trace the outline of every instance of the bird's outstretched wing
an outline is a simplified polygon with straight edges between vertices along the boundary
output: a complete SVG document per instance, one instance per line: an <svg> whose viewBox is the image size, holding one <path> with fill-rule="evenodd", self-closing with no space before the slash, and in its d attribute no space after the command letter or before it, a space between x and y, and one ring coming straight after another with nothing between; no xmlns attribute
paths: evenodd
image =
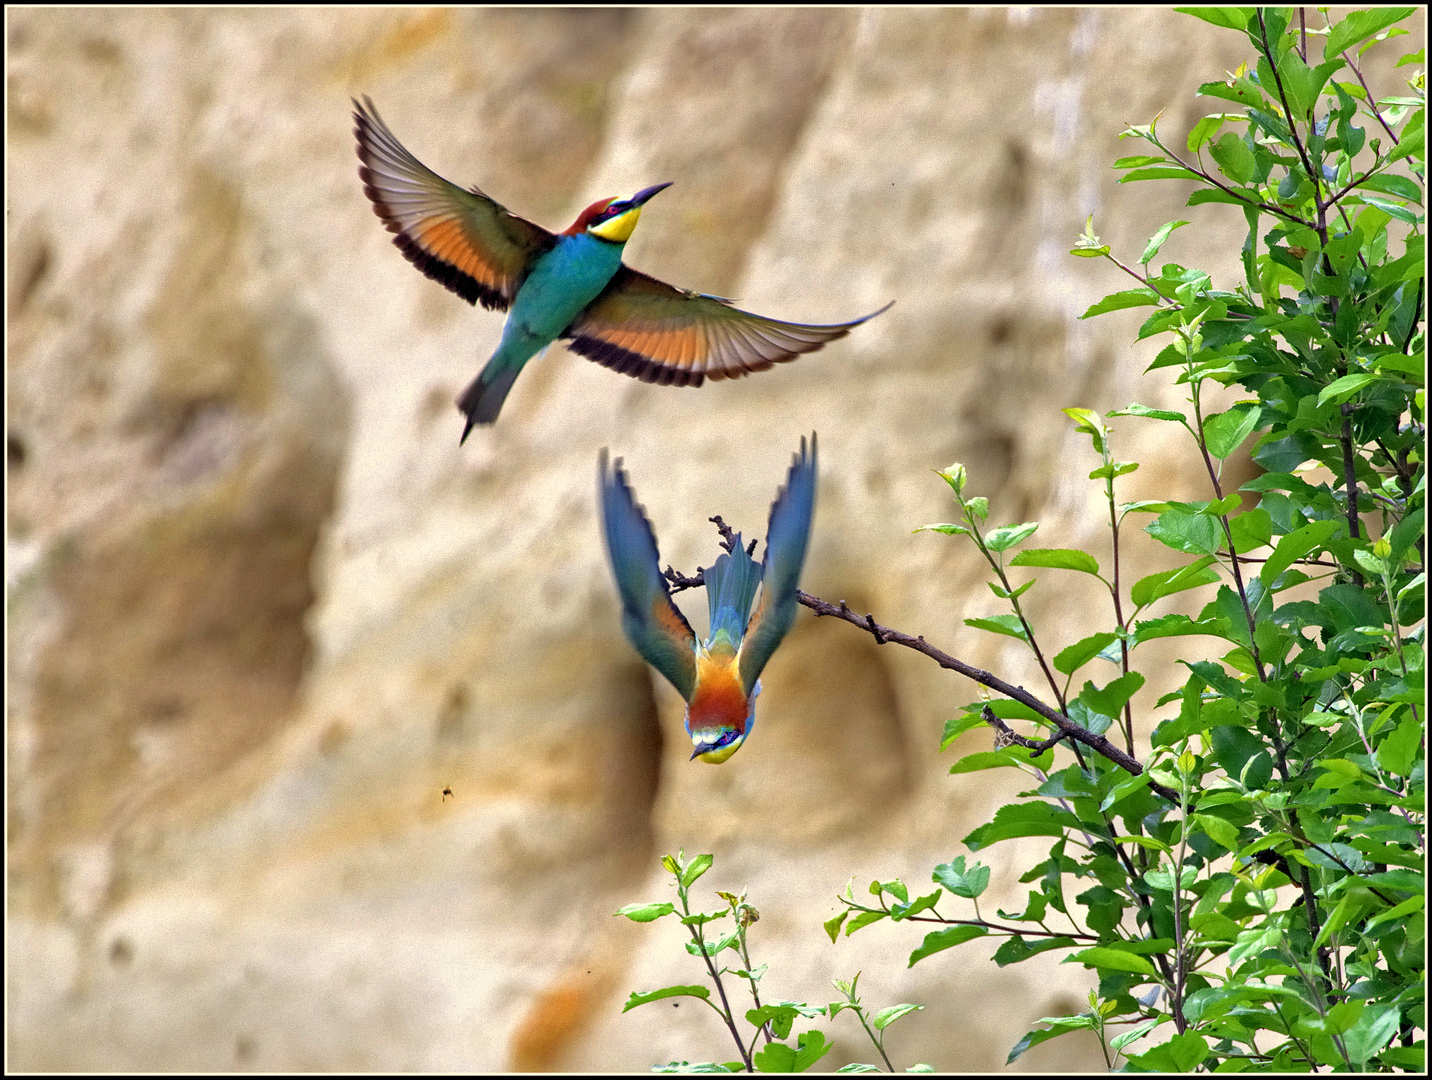
<svg viewBox="0 0 1432 1080"><path fill-rule="evenodd" d="M695 635L681 612L674 605L660 567L655 536L642 508L636 504L619 459L609 473L606 449L602 449L599 461L599 491L605 542L622 601L623 628L638 653L669 680L688 702L695 687Z"/></svg>
<svg viewBox="0 0 1432 1080"><path fill-rule="evenodd" d="M775 320L737 309L721 298L680 290L623 265L605 288L561 336L570 340L568 348L605 366L645 381L666 385L699 386L706 379L733 378L770 368L774 363L788 361L847 334L850 329L886 310L890 305L860 319L832 325L809 325Z"/></svg>
<svg viewBox="0 0 1432 1080"><path fill-rule="evenodd" d="M405 257L426 274L469 302L504 311L512 302L533 261L556 243L554 236L538 225L514 215L475 188L466 191L436 175L406 150L382 121L371 101L365 96L362 102L354 101L355 134L364 190Z"/></svg>
<svg viewBox="0 0 1432 1080"><path fill-rule="evenodd" d="M750 694L763 668L794 622L798 607L797 592L813 516L817 473L817 437L812 433L808 456L806 442L802 437L800 453L795 456L786 482L772 505L763 557L761 597L747 627L738 658L740 676L746 692Z"/></svg>

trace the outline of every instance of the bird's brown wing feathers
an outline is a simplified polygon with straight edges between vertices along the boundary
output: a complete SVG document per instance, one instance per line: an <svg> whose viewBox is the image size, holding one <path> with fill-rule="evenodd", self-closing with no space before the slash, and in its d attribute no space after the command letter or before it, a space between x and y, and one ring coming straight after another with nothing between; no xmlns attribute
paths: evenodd
<svg viewBox="0 0 1432 1080"><path fill-rule="evenodd" d="M735 378L818 349L887 308L850 322L827 325L810 325L781 321L743 311L716 297L680 290L623 265L602 293L577 318L562 336L569 339L569 349L615 370L653 383L698 386L706 379Z"/></svg>
<svg viewBox="0 0 1432 1080"><path fill-rule="evenodd" d="M383 122L367 97L354 103L355 134L364 190L405 257L425 273L471 303L481 302L484 307L503 311L510 305L535 258L555 244L555 236L535 224L512 214L477 189L463 190L432 172L405 149Z"/></svg>

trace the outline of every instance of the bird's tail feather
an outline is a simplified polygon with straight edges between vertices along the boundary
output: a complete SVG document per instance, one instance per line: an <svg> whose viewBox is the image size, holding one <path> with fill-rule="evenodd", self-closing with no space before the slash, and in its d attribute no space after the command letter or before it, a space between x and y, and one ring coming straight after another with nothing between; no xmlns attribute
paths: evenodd
<svg viewBox="0 0 1432 1080"><path fill-rule="evenodd" d="M457 400L457 407L468 417L460 442L464 442L474 426L479 424L488 425L495 421L512 386L520 371L520 367L496 372L489 380L490 367L472 381Z"/></svg>
<svg viewBox="0 0 1432 1080"><path fill-rule="evenodd" d="M731 554L722 554L712 566L704 571L704 581L707 592L710 614L710 628L708 640L714 640L719 630L726 630L733 645L738 646L744 634L752 605L761 577L760 567L750 557L742 545L741 536L737 533Z"/></svg>

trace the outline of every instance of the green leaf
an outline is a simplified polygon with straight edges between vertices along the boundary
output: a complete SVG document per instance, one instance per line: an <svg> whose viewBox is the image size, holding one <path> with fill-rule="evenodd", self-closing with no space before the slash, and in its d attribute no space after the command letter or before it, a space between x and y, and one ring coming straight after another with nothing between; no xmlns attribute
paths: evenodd
<svg viewBox="0 0 1432 1080"><path fill-rule="evenodd" d="M886 912L878 910L862 911L848 922L845 929L845 934L847 938L855 932L865 926L888 917Z"/></svg>
<svg viewBox="0 0 1432 1080"><path fill-rule="evenodd" d="M1409 224L1418 225L1418 215L1407 207L1370 196L1362 196L1362 201L1367 205L1375 207L1392 217ZM1408 139L1398 146L1391 154L1397 155L1412 140Z"/></svg>
<svg viewBox="0 0 1432 1080"><path fill-rule="evenodd" d="M651 1071L655 1073L668 1074L727 1074L742 1071L745 1066L741 1061L731 1062L721 1064L705 1062L691 1063L683 1060L669 1063L664 1066L654 1066Z"/></svg>
<svg viewBox="0 0 1432 1080"><path fill-rule="evenodd" d="M1325 387L1318 395L1317 403L1320 407L1330 400L1340 403L1348 400L1364 387L1379 380L1379 375L1371 373L1355 373L1342 377Z"/></svg>
<svg viewBox="0 0 1432 1080"><path fill-rule="evenodd" d="M990 877L990 868L976 862L966 871L964 856L958 856L949 863L937 866L932 875L932 880L954 895L974 899L981 895L987 887Z"/></svg>
<svg viewBox="0 0 1432 1080"><path fill-rule="evenodd" d="M1413 15L1418 9L1414 7L1401 8L1383 8L1355 11L1331 27L1324 48L1324 59L1332 60L1350 47L1394 24Z"/></svg>
<svg viewBox="0 0 1432 1080"><path fill-rule="evenodd" d="M1160 303L1160 296L1151 289L1142 288L1116 292L1109 295L1089 307L1079 318L1084 319L1112 311L1141 306L1156 305Z"/></svg>
<svg viewBox="0 0 1432 1080"><path fill-rule="evenodd" d="M1368 189L1408 200L1419 205L1422 203L1422 191L1418 185L1406 177L1395 174L1382 173L1368 177L1358 183L1358 189ZM1359 218L1359 227L1363 226Z"/></svg>
<svg viewBox="0 0 1432 1080"><path fill-rule="evenodd" d="M797 1049L781 1042L771 1042L753 1055L752 1061L758 1072L803 1072L832 1049L834 1044L827 1042L824 1033L817 1028L800 1034Z"/></svg>
<svg viewBox="0 0 1432 1080"><path fill-rule="evenodd" d="M1213 566L1215 558L1209 554L1187 565L1149 575L1136 582L1131 590L1131 599L1137 607L1142 608L1163 597L1185 590L1215 583L1220 580L1218 571Z"/></svg>
<svg viewBox="0 0 1432 1080"><path fill-rule="evenodd" d="M649 922L671 913L675 910L671 903L654 903L652 904L633 904L625 906L614 913L614 916L621 915L637 922Z"/></svg>
<svg viewBox="0 0 1432 1080"><path fill-rule="evenodd" d="M940 745L941 752L947 748L956 739L967 731L985 725L979 711L969 711L951 718L946 722Z"/></svg>
<svg viewBox="0 0 1432 1080"><path fill-rule="evenodd" d="M1062 836L1064 828L1069 825L1078 826L1078 821L1069 812L1053 804L1041 802L1007 803L998 809L992 821L971 831L962 841L969 850L977 851L1003 840L1035 835Z"/></svg>
<svg viewBox="0 0 1432 1080"><path fill-rule="evenodd" d="M710 868L714 861L714 856L709 854L695 856L687 865L681 875L681 883L684 887L688 887L703 875Z"/></svg>
<svg viewBox="0 0 1432 1080"><path fill-rule="evenodd" d="M1119 178L1117 182L1122 183L1128 182L1161 179L1173 179L1197 181L1203 180L1198 173L1180 166L1154 166L1134 170Z"/></svg>
<svg viewBox="0 0 1432 1080"><path fill-rule="evenodd" d="M872 881L870 888L871 894L878 896L884 893L889 893L897 898L902 903L908 903L908 890L902 881L897 879L889 882Z"/></svg>
<svg viewBox="0 0 1432 1080"><path fill-rule="evenodd" d="M981 926L960 925L947 927L927 934L922 945L911 953L907 967L911 967L919 961L933 954L982 936L986 936L987 930Z"/></svg>
<svg viewBox="0 0 1432 1080"><path fill-rule="evenodd" d="M1261 415L1261 407L1255 404L1241 403L1226 411L1205 418L1203 428L1207 449L1212 456L1221 460L1238 448L1257 425Z"/></svg>
<svg viewBox="0 0 1432 1080"><path fill-rule="evenodd" d="M831 939L832 943L836 943L840 929L849 913L849 909L844 909L835 916L823 923L824 927Z"/></svg>
<svg viewBox="0 0 1432 1080"><path fill-rule="evenodd" d="M1236 942L1227 954L1229 964L1235 967L1248 959L1258 956L1266 950L1277 947L1283 938L1279 929L1256 927L1240 932Z"/></svg>
<svg viewBox="0 0 1432 1080"><path fill-rule="evenodd" d="M1140 258L1140 265L1146 265L1152 260L1174 230L1188 224L1188 221L1179 220L1163 224L1150 240Z"/></svg>
<svg viewBox="0 0 1432 1080"><path fill-rule="evenodd" d="M686 951L693 956L715 956L726 949L736 945L740 935L738 930L734 930L727 933L714 942L705 942L699 943L694 940L685 942Z"/></svg>
<svg viewBox="0 0 1432 1080"><path fill-rule="evenodd" d="M1105 716L1117 718L1120 712L1132 696L1144 683L1144 676L1138 672L1131 671L1111 681L1103 689L1096 689L1091 682L1086 682L1078 698L1096 712Z"/></svg>
<svg viewBox="0 0 1432 1080"><path fill-rule="evenodd" d="M1003 551L1023 541L1036 531L1038 527L1038 522L1027 522L1017 525L1003 526L990 531L985 538L986 546L993 551Z"/></svg>
<svg viewBox="0 0 1432 1080"><path fill-rule="evenodd" d="M1256 170L1256 162L1253 154L1240 136L1232 132L1228 132L1208 147L1210 154L1227 177L1240 185L1248 182L1254 177Z"/></svg>
<svg viewBox="0 0 1432 1080"><path fill-rule="evenodd" d="M1044 1022L1053 1022L1055 1026L1045 1029L1031 1030L1015 1044L1008 1055L1006 1065L1011 1064L1025 1052L1042 1043L1073 1030L1078 1030L1086 1028L1091 1025L1078 1023L1076 1018L1046 1018Z"/></svg>
<svg viewBox="0 0 1432 1080"><path fill-rule="evenodd" d="M1027 549L1015 555L1010 562L1010 566L1022 566L1069 569L1097 576L1099 572L1099 564L1093 557L1082 551L1070 549Z"/></svg>
<svg viewBox="0 0 1432 1080"><path fill-rule="evenodd" d="M1392 555L1400 559L1422 535L1425 521L1425 509L1419 506L1407 514L1391 531L1388 537Z"/></svg>
<svg viewBox="0 0 1432 1080"><path fill-rule="evenodd" d="M1215 519L1205 514L1199 514L1177 506L1161 514L1156 520L1145 527L1144 531L1167 546L1189 554L1208 555L1218 551L1223 538L1221 529Z"/></svg>
<svg viewBox="0 0 1432 1080"><path fill-rule="evenodd" d="M925 1006L921 1004L900 1004L884 1009L877 1013L872 1023L876 1030L883 1030L896 1020L914 1011L922 1010Z"/></svg>
<svg viewBox="0 0 1432 1080"><path fill-rule="evenodd" d="M1028 751L1020 747L1010 746L994 751L975 752L967 755L954 764L949 771L953 775L959 775L996 768L1012 767L1019 768L1032 764L1028 756Z"/></svg>
<svg viewBox="0 0 1432 1080"><path fill-rule="evenodd" d="M972 530L966 525L951 523L936 523L919 527L912 532L931 531L948 535L973 535Z"/></svg>
<svg viewBox="0 0 1432 1080"><path fill-rule="evenodd" d="M1142 620L1135 623L1132 643L1136 644L1163 637L1204 635L1226 637L1227 624L1221 620L1214 620L1199 622L1180 614L1171 614L1148 620Z"/></svg>
<svg viewBox="0 0 1432 1080"><path fill-rule="evenodd" d="M813 1007L799 1002L776 1002L748 1010L745 1014L747 1021L757 1028L769 1023L774 1038L782 1040L788 1038L795 1021L801 1017L810 1018L826 1013L825 1007Z"/></svg>
<svg viewBox="0 0 1432 1080"><path fill-rule="evenodd" d="M1189 1031L1172 1037L1169 1042L1152 1048L1143 1054L1128 1055L1128 1061L1145 1071L1184 1073L1191 1072L1208 1058L1210 1052L1206 1039L1196 1032Z"/></svg>
<svg viewBox="0 0 1432 1080"><path fill-rule="evenodd" d="M1167 1019L1162 1017L1155 1017L1147 1020L1131 1029L1109 1040L1110 1048L1121 1053L1125 1047L1143 1037Z"/></svg>
<svg viewBox="0 0 1432 1080"><path fill-rule="evenodd" d="M922 911L934 908L942 894L938 889L933 892L922 896L908 903L898 902L891 905L891 921L900 921L910 917Z"/></svg>
<svg viewBox="0 0 1432 1080"><path fill-rule="evenodd" d="M1099 467L1088 473L1089 479L1098 479L1117 478L1137 471L1140 466L1138 462L1119 462L1115 461Z"/></svg>
<svg viewBox="0 0 1432 1080"><path fill-rule="evenodd" d="M1231 191L1215 188L1201 188L1192 192L1184 204L1191 207L1211 203L1221 203L1246 207L1254 206L1260 201L1257 197L1257 193L1251 189L1244 188Z"/></svg>
<svg viewBox="0 0 1432 1080"><path fill-rule="evenodd" d="M1238 831L1236 827L1224 819L1210 814L1193 814L1193 819L1214 841L1230 851L1236 851L1238 847Z"/></svg>
<svg viewBox="0 0 1432 1080"><path fill-rule="evenodd" d="M1180 412L1150 408L1140 404L1134 403L1119 409L1112 410L1108 415L1112 417L1125 415L1145 417L1186 423L1186 416Z"/></svg>
<svg viewBox="0 0 1432 1080"><path fill-rule="evenodd" d="M1394 1005L1381 1005L1369 1003L1353 1026L1342 1034L1342 1040L1355 1069L1365 1069L1368 1061L1380 1054L1399 1030L1401 1017L1400 1009Z"/></svg>
<svg viewBox="0 0 1432 1080"><path fill-rule="evenodd" d="M1273 533L1274 522L1266 510L1259 507L1238 514L1230 519L1230 529L1236 550L1243 554L1270 543Z"/></svg>
<svg viewBox="0 0 1432 1080"><path fill-rule="evenodd" d="M1130 844L1148 849L1167 853L1171 850L1168 845L1154 838L1132 834L1113 837L1113 843ZM1131 777L1130 780L1143 780L1144 784L1139 786L1146 786L1150 779L1146 773L1136 777ZM1104 803L1108 804L1112 801L1107 796ZM1112 797L1116 792L1111 792ZM1120 785L1128 783L1124 781Z"/></svg>
<svg viewBox="0 0 1432 1080"><path fill-rule="evenodd" d="M1304 557L1320 547L1343 527L1342 521L1329 519L1311 522L1282 537L1260 572L1260 579L1268 588L1295 561Z"/></svg>
<svg viewBox="0 0 1432 1080"><path fill-rule="evenodd" d="M1028 941L1021 937L1015 936L1007 939L996 951L993 958L998 967L1002 967L1021 962L1041 953L1048 951L1073 947L1075 943L1073 939L1068 937L1038 938Z"/></svg>
<svg viewBox="0 0 1432 1080"><path fill-rule="evenodd" d="M1417 762L1424 730L1416 715L1409 710L1394 731L1383 739L1378 747L1377 758L1379 766L1386 771L1400 777L1411 777L1414 766Z"/></svg>
<svg viewBox="0 0 1432 1080"><path fill-rule="evenodd" d="M624 1013L640 1005L673 997L686 996L708 1000L710 996L710 991L707 987L700 985L679 985L671 986L644 994L633 992L624 1007L622 1011Z"/></svg>
<svg viewBox="0 0 1432 1080"><path fill-rule="evenodd" d="M1254 8L1232 7L1176 7L1174 11L1193 16L1218 27L1244 31L1254 12Z"/></svg>
<svg viewBox="0 0 1432 1080"><path fill-rule="evenodd" d="M1399 919L1421 911L1425 905L1425 896L1418 895L1410 898L1379 914L1368 921L1367 926L1369 930L1383 922Z"/></svg>
<svg viewBox="0 0 1432 1080"><path fill-rule="evenodd" d="M1190 152L1197 152L1214 135L1227 119L1231 117L1236 118L1235 114L1228 114L1217 113L1203 116L1191 130L1186 141L1187 147Z"/></svg>
<svg viewBox="0 0 1432 1080"><path fill-rule="evenodd" d="M1059 672L1069 675L1097 656L1108 645L1118 638L1113 632L1098 632L1064 649L1054 657L1054 666Z"/></svg>
<svg viewBox="0 0 1432 1080"><path fill-rule="evenodd" d="M1389 163L1411 157L1420 160L1425 152L1425 127L1420 126L1406 132L1397 146L1389 153L1388 158Z"/></svg>
<svg viewBox="0 0 1432 1080"><path fill-rule="evenodd" d="M972 627L1015 638L1023 641L1028 639L1019 615L1007 614L1009 615L997 615L986 618L963 619L964 624Z"/></svg>
<svg viewBox="0 0 1432 1080"><path fill-rule="evenodd" d="M1095 947L1072 954L1070 960L1081 962L1087 967L1094 967L1156 977L1157 970L1151 962L1144 957L1117 949L1105 947Z"/></svg>

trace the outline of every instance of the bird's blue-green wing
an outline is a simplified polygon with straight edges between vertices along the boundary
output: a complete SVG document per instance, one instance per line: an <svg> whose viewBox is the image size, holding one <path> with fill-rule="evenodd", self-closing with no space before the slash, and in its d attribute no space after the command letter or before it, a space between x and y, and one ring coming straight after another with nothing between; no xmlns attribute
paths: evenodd
<svg viewBox="0 0 1432 1080"><path fill-rule="evenodd" d="M807 548L814 508L817 467L816 436L812 434L808 454L804 437L799 452L795 457L786 482L772 505L763 558L761 597L748 625L738 658L740 677L748 695L765 665L794 622L798 606L797 593L800 575Z"/></svg>
<svg viewBox="0 0 1432 1080"><path fill-rule="evenodd" d="M669 589L660 569L656 538L642 508L636 504L619 459L609 472L606 449L601 450L599 465L599 493L605 544L622 601L623 629L639 654L666 677L689 702L695 685L695 635L683 615L671 600Z"/></svg>
<svg viewBox="0 0 1432 1080"><path fill-rule="evenodd" d="M436 175L406 150L382 121L367 97L354 103L355 134L364 191L405 257L426 274L471 303L481 302L484 307L503 311L510 305L535 259L555 245L556 238L544 228L513 214L477 189L465 190Z"/></svg>

